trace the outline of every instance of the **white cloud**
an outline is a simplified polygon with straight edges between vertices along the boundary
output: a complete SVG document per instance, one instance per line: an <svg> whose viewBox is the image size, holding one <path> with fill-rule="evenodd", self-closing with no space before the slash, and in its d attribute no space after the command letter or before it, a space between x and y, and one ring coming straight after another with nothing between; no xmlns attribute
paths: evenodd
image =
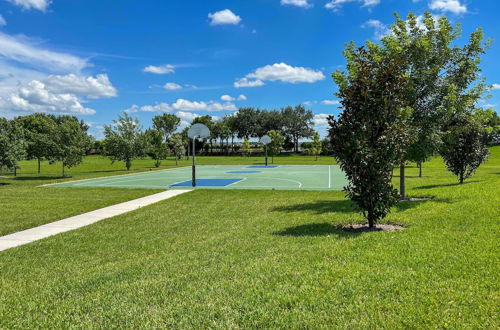
<svg viewBox="0 0 500 330"><path fill-rule="evenodd" d="M328 119L327 121L328 116L331 116L328 114L315 114L313 120L314 125L317 126L324 126L328 125Z"/></svg>
<svg viewBox="0 0 500 330"><path fill-rule="evenodd" d="M48 90L55 93L60 94L70 93L91 98L114 97L117 95L116 89L111 83L107 75L105 74L100 74L95 77L89 76L91 77L78 76L74 74L70 74L66 75L50 75L44 82Z"/></svg>
<svg viewBox="0 0 500 330"><path fill-rule="evenodd" d="M7 24L7 23L3 16L0 14L0 27L8 25Z"/></svg>
<svg viewBox="0 0 500 330"><path fill-rule="evenodd" d="M141 111L146 112L162 112L185 111L204 111L208 112L227 111L234 111L238 109L235 104L231 102L226 102L222 103L213 101L203 102L205 101L192 101L184 99L177 99L176 103L170 104L164 102L153 105L145 105L140 107L136 105L133 105L129 108L123 111L130 112L128 113Z"/></svg>
<svg viewBox="0 0 500 330"><path fill-rule="evenodd" d="M89 65L87 60L68 54L44 49L35 44L35 42L24 36L16 36L14 37L0 32L0 59L2 59L15 62L33 67L37 67L48 71L57 72L78 72Z"/></svg>
<svg viewBox="0 0 500 330"><path fill-rule="evenodd" d="M22 8L27 10L32 9L36 9L44 12L50 4L52 2L49 0L9 0L10 2L14 4L22 7Z"/></svg>
<svg viewBox="0 0 500 330"><path fill-rule="evenodd" d="M259 87L265 85L263 81L259 80L250 80L247 78L241 78L234 82L234 87L238 88L247 87Z"/></svg>
<svg viewBox="0 0 500 330"><path fill-rule="evenodd" d="M312 7L312 3L311 5L307 0L281 0L281 5L290 5L304 8L308 8Z"/></svg>
<svg viewBox="0 0 500 330"><path fill-rule="evenodd" d="M459 0L432 0L429 4L429 8L432 10L437 10L445 12L447 11L457 15L459 14L463 14L467 12L467 8L465 4L461 4Z"/></svg>
<svg viewBox="0 0 500 330"><path fill-rule="evenodd" d="M175 72L175 68L174 66L169 64L165 64L165 65L156 66L150 65L144 68L143 71L144 72L156 74L168 74L173 73Z"/></svg>
<svg viewBox="0 0 500 330"><path fill-rule="evenodd" d="M372 19L365 22L365 23L360 26L363 28L373 28L374 30L374 38L376 39L380 39L390 33L390 29L384 24L381 21Z"/></svg>
<svg viewBox="0 0 500 330"><path fill-rule="evenodd" d="M257 69L252 73L248 74L243 78L240 79L235 82L235 87L255 87L264 85L264 81L281 81L287 83L311 83L325 79L324 74L320 71L313 70L308 68L291 66L285 63L275 63L275 64L262 67Z"/></svg>
<svg viewBox="0 0 500 330"><path fill-rule="evenodd" d="M46 85L42 82L34 80L25 87L20 87L16 93L13 93L7 97L0 97L0 109L6 109L12 111L62 113L84 115L94 114L95 110L83 106L80 99L76 95L67 93L60 94L49 91Z"/></svg>
<svg viewBox="0 0 500 330"><path fill-rule="evenodd" d="M223 95L219 98L223 101L231 102L235 100L235 98L234 98L229 95Z"/></svg>
<svg viewBox="0 0 500 330"><path fill-rule="evenodd" d="M340 102L337 100L323 100L321 103L324 105L340 105Z"/></svg>
<svg viewBox="0 0 500 330"><path fill-rule="evenodd" d="M242 19L241 18L241 17L235 14L230 10L229 9L225 9L214 13L209 13L208 16L211 20L210 25L236 25L240 23Z"/></svg>
<svg viewBox="0 0 500 330"><path fill-rule="evenodd" d="M246 101L247 99L247 97L245 95L241 94L240 94L237 99L237 100L242 101Z"/></svg>
<svg viewBox="0 0 500 330"><path fill-rule="evenodd" d="M183 88L182 86L176 83L171 82L167 82L163 87L164 89L169 90L178 90Z"/></svg>
<svg viewBox="0 0 500 330"><path fill-rule="evenodd" d="M494 84L492 84L492 90L500 90L500 84L496 83Z"/></svg>
<svg viewBox="0 0 500 330"><path fill-rule="evenodd" d="M200 115L195 113L182 111L179 111L174 114L182 120L185 120L190 122L191 121L198 117L200 117Z"/></svg>
<svg viewBox="0 0 500 330"><path fill-rule="evenodd" d="M212 101L207 102L203 102L191 101L183 99L178 99L173 105L172 103L172 108L176 110L193 111L233 111L237 110L235 104L230 102L221 103Z"/></svg>
<svg viewBox="0 0 500 330"><path fill-rule="evenodd" d="M332 0L326 4L324 8L330 9L334 11L338 11L345 3L354 2L360 2L362 3L362 7L371 7L379 4L381 0Z"/></svg>

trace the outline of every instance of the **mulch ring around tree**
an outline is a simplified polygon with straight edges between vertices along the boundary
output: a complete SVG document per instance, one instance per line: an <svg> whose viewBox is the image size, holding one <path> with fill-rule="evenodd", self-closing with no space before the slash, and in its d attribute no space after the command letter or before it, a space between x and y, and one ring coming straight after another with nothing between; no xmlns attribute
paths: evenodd
<svg viewBox="0 0 500 330"><path fill-rule="evenodd" d="M405 199L400 201L403 202L414 202L425 201L429 201L435 198L433 197L435 196L430 196L426 197L408 197Z"/></svg>
<svg viewBox="0 0 500 330"><path fill-rule="evenodd" d="M405 226L394 224L378 224L373 228L369 228L368 224L349 224L347 225L335 227L338 229L347 232L353 233L374 232L388 232L402 230L406 228Z"/></svg>

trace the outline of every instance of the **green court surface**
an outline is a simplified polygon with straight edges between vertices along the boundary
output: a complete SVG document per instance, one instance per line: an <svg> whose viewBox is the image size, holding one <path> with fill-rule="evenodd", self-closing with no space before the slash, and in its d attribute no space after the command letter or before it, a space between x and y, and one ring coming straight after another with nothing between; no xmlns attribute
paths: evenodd
<svg viewBox="0 0 500 330"><path fill-rule="evenodd" d="M340 190L346 185L346 177L337 165L295 165L263 166L255 165L251 166L245 165L207 165L196 167L197 177L197 188L208 189L265 189L288 190ZM191 189L191 167L168 169L128 175L108 177L63 183L51 186L55 187L95 187L128 188L175 189Z"/></svg>

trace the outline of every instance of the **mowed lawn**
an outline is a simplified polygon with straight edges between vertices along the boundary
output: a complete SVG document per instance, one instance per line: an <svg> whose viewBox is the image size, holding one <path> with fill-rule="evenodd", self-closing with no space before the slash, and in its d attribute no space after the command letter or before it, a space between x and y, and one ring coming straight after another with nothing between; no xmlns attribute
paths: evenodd
<svg viewBox="0 0 500 330"><path fill-rule="evenodd" d="M500 324L500 250L500 147L494 147L489 161L465 185L459 185L438 158L424 165L424 178L417 178L417 168L408 169L408 191L410 196L433 196L434 200L423 202L404 202L395 207L386 222L402 224L409 228L398 232L350 234L336 230L331 226L364 221L341 192L197 190L154 205L83 228L0 253L0 328L138 328L145 327L192 328L498 328ZM36 188L51 196L57 188ZM83 195L87 189L74 189Z"/></svg>

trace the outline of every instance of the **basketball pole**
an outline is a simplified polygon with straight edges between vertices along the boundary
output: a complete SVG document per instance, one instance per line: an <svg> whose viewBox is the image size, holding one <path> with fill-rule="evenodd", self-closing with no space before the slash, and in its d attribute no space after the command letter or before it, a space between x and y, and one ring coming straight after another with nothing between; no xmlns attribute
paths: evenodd
<svg viewBox="0 0 500 330"><path fill-rule="evenodd" d="M268 156L267 147L267 143L265 146L265 165L267 168L268 164Z"/></svg>
<svg viewBox="0 0 500 330"><path fill-rule="evenodd" d="M192 187L196 187L196 174L195 157L195 137L193 137L192 150Z"/></svg>

